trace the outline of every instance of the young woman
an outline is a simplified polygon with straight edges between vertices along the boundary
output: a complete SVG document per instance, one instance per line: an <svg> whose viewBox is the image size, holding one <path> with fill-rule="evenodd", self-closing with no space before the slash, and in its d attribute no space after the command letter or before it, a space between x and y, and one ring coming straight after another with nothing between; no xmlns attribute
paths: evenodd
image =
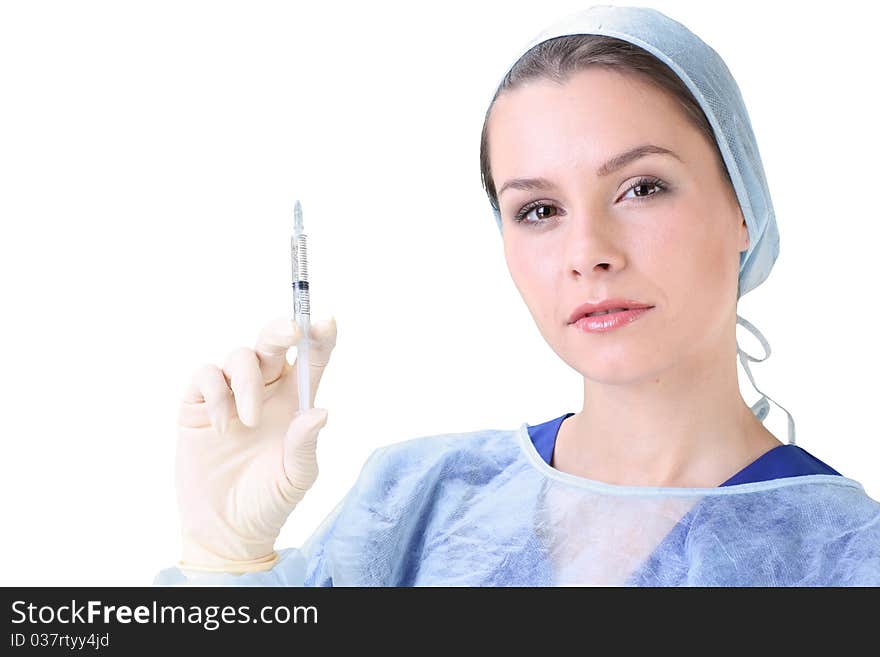
<svg viewBox="0 0 880 657"><path fill-rule="evenodd" d="M205 366L195 378L182 408L178 458L178 490L183 519L183 560L160 573L155 582L299 585L880 585L880 506L859 485L796 445L792 416L786 445L763 426L768 397L749 408L738 390L736 354L751 378L746 355L736 344L736 323L758 332L736 313L738 298L765 280L778 254L778 232L759 153L739 88L719 55L683 26L653 9L599 6L564 18L528 42L505 73L486 112L480 156L484 184L500 230L510 274L546 341L562 359L583 375L583 408L538 425L420 437L375 450L356 482L303 547L274 552L274 542L289 513L316 479L315 443L327 414L320 408L298 415L295 378L284 354L297 338L295 325L284 319L268 325L254 350L233 351L223 368ZM333 321L315 327L313 395L336 339Z"/></svg>

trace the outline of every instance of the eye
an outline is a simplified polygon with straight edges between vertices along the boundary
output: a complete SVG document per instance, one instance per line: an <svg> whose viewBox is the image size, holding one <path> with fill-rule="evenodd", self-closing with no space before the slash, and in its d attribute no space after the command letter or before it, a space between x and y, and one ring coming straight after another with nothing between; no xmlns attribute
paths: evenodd
<svg viewBox="0 0 880 657"><path fill-rule="evenodd" d="M635 194L629 198L638 202L644 201L649 198L667 192L667 185L661 179L654 177L642 177L633 183L619 200L625 199L631 191ZM518 211L514 217L515 222L527 225L541 225L547 223L550 217L545 214L543 219L526 221L526 217L534 210L550 208L557 208L553 204L543 200L537 200L526 205Z"/></svg>
<svg viewBox="0 0 880 657"><path fill-rule="evenodd" d="M537 221L525 221L525 217L533 211L538 209L555 208L556 206L543 201L535 201L528 204L518 211L514 218L515 222L529 224L541 224L546 222L546 219Z"/></svg>
<svg viewBox="0 0 880 657"><path fill-rule="evenodd" d="M634 196L629 198L638 201L642 201L648 197L658 195L666 191L666 184L658 178L654 177L643 177L638 180L629 187L621 199L626 198L630 191L635 192ZM646 191L652 188L658 190L653 192Z"/></svg>

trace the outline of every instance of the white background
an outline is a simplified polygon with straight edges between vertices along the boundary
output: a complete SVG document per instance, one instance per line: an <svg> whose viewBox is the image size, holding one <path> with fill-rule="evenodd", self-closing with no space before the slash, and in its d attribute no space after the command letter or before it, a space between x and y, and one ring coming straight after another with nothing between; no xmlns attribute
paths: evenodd
<svg viewBox="0 0 880 657"><path fill-rule="evenodd" d="M484 112L510 54L551 21L591 3L502 0L466 3L72 2L4 2L0 7L0 205L3 295L2 342L1 583L5 585L144 585L179 557L179 526L172 480L179 394L199 363L219 363L235 345L251 346L264 322L291 312L288 251L294 198L301 198L310 241L313 321L335 314L339 340L316 401L330 413L318 447L322 475L286 524L276 547L299 546L353 482L374 448L420 435L534 424L580 409L582 381L543 341L507 273L499 235L479 180L479 138ZM781 233L781 253L769 280L740 300L739 312L770 339L773 356L752 368L760 387L795 414L799 444L880 498L880 432L877 421L877 246L880 239L875 162L879 150L875 21L867 3L836 2L833 17L797 3L650 2L691 29L720 53L740 84L761 150ZM785 415L774 406L766 426L785 441ZM759 398L740 369L742 393L749 404ZM740 328L742 343L757 356L761 347Z"/></svg>

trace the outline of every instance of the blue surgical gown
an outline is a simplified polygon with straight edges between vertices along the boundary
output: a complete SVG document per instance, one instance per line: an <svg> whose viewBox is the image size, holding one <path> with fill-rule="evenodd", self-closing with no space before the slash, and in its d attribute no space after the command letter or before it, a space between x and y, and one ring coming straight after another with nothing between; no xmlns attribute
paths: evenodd
<svg viewBox="0 0 880 657"><path fill-rule="evenodd" d="M154 584L191 584L310 586L871 586L880 585L880 505L854 480L845 477L796 445L784 445L771 450L717 488L683 488L614 485L579 477L549 466L558 427L570 413L542 424L419 437L378 448L369 457L352 488L301 547L279 550L281 558L272 570L242 575L214 574L190 580L175 566L159 572Z"/></svg>

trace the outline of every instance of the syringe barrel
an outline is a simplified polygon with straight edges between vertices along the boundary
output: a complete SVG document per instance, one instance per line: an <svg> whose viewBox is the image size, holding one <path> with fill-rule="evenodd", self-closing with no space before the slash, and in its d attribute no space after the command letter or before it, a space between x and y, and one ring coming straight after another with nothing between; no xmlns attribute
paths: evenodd
<svg viewBox="0 0 880 657"><path fill-rule="evenodd" d="M294 309L294 316L305 315L310 316L310 300L309 285L308 281L293 281L292 285Z"/></svg>
<svg viewBox="0 0 880 657"><path fill-rule="evenodd" d="M310 315L310 294L309 290L307 246L306 236L303 232L291 237L291 245L292 281L294 308L295 315L303 314Z"/></svg>
<svg viewBox="0 0 880 657"><path fill-rule="evenodd" d="M309 281L308 270L307 239L305 233L293 235L291 241L292 262L293 266L292 276L293 280L304 281Z"/></svg>

